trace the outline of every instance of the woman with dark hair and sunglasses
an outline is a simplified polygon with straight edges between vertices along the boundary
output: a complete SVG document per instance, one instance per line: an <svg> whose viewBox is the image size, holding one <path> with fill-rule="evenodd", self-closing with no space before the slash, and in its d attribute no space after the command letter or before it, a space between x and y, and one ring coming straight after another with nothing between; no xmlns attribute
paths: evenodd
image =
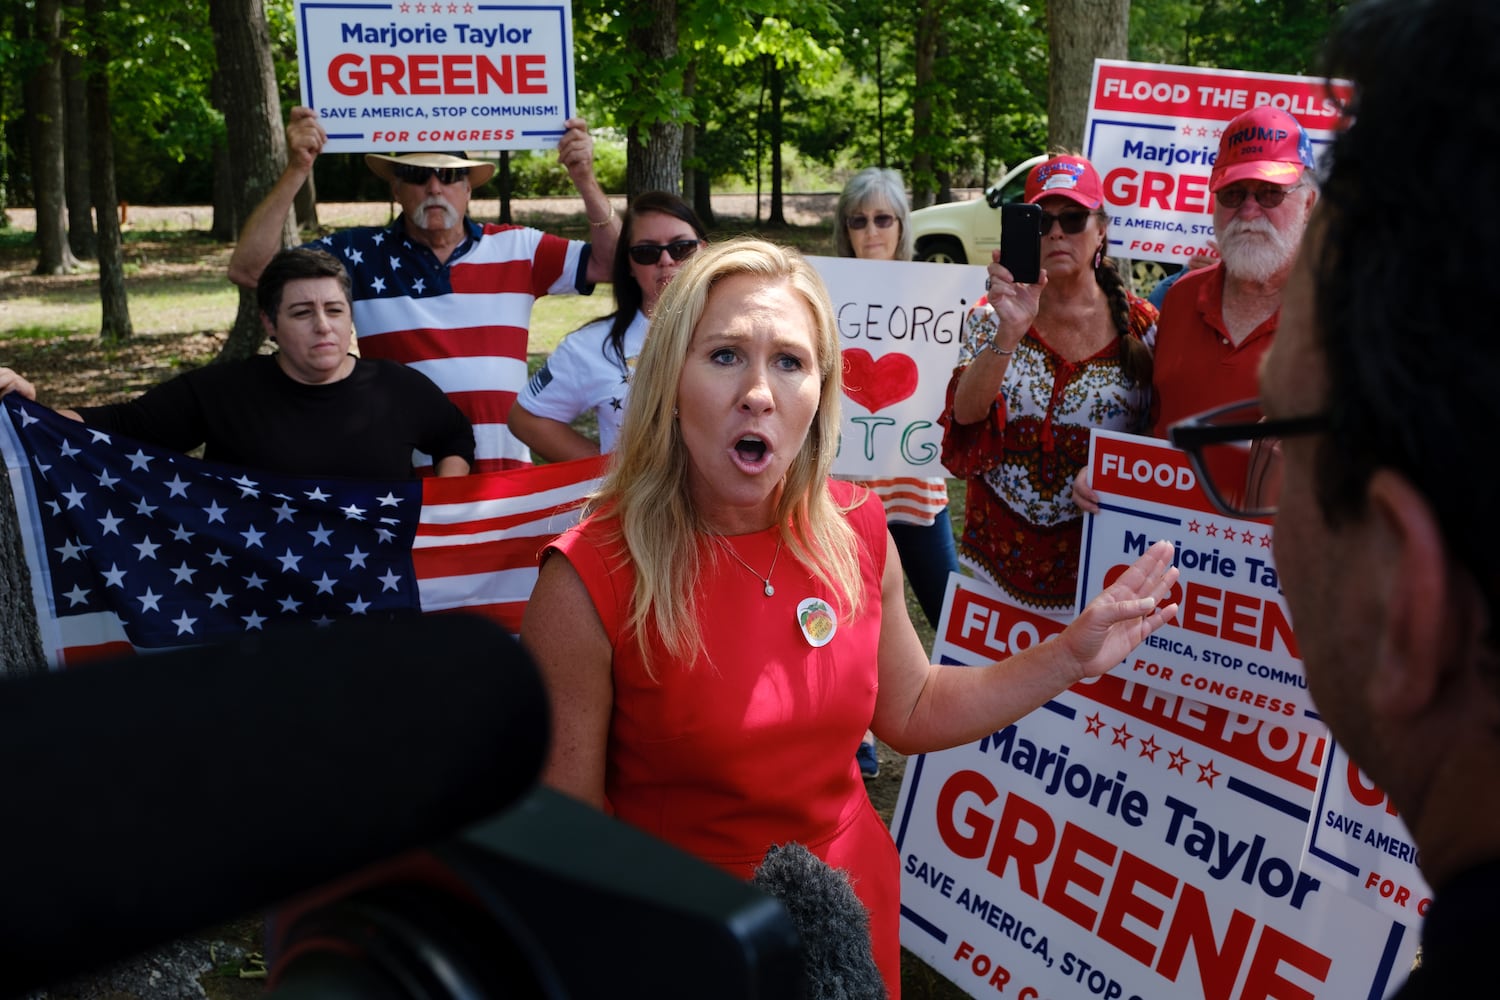
<svg viewBox="0 0 1500 1000"><path fill-rule="evenodd" d="M986 294L967 315L944 416L943 460L948 469L968 479L965 527L959 542L960 559L1025 607L1064 618L1074 611L1083 517L1071 496L1072 478L1087 461L1091 427L1141 433L1149 427L1152 360L1149 345L1155 330L1157 309L1129 292L1108 253L1107 222L1100 177L1087 159L1057 151L1028 174L1024 198L1041 208L1041 276L1036 284L1017 284L1000 259L990 266Z"/></svg>
<svg viewBox="0 0 1500 1000"><path fill-rule="evenodd" d="M904 476L860 481L879 497L905 574L929 624L937 628L949 573L959 569L949 514L945 479ZM834 232L838 256L865 259L909 261L913 259L913 238L910 223L910 208L901 176L894 170L871 167L855 173L845 185L837 205ZM877 777L879 768L874 735L868 731L857 752L864 776Z"/></svg>
<svg viewBox="0 0 1500 1000"><path fill-rule="evenodd" d="M567 335L518 397L507 418L510 431L546 461L563 461L612 452L620 430L634 366L645 341L650 318L660 296L680 268L707 240L705 229L691 207L678 196L656 190L638 195L624 215L615 253L612 280L616 311ZM575 419L592 409L598 421L597 443L570 426Z"/></svg>

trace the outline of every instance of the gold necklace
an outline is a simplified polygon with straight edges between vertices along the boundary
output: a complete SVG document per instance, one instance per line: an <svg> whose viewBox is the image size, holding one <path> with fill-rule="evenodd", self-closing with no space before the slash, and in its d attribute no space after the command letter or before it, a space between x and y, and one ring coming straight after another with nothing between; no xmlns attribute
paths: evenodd
<svg viewBox="0 0 1500 1000"><path fill-rule="evenodd" d="M772 575L782 547L782 539L778 539L770 569L765 576L761 576L747 563L721 535L713 534L712 536L726 552L749 572L763 583L764 595L769 598L774 595L775 589L769 580Z"/></svg>

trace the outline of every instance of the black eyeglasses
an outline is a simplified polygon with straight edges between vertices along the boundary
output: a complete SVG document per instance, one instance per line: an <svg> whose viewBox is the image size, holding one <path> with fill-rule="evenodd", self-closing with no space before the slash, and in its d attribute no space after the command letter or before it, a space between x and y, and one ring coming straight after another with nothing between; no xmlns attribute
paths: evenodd
<svg viewBox="0 0 1500 1000"><path fill-rule="evenodd" d="M1326 432L1331 424L1327 414L1278 419L1265 419L1259 400L1248 400L1226 405L1177 422L1169 428L1169 438L1175 446L1185 451L1210 500L1223 514L1240 518L1263 518L1276 514L1282 483L1281 440L1288 437Z"/></svg>
<svg viewBox="0 0 1500 1000"><path fill-rule="evenodd" d="M1298 189L1299 185L1285 188L1273 186L1262 187L1253 192L1253 197L1260 207L1267 209L1275 208L1282 204L1287 194ZM1252 197L1250 190L1244 186L1233 186L1220 189L1215 196L1221 206L1231 209L1237 209L1244 203L1247 197Z"/></svg>
<svg viewBox="0 0 1500 1000"><path fill-rule="evenodd" d="M845 221L847 228L857 231L862 230L872 222L879 229L886 229L892 226L896 221L896 216L886 213L882 213L869 217L861 214L848 216Z"/></svg>
<svg viewBox="0 0 1500 1000"><path fill-rule="evenodd" d="M469 167L453 167L437 168L407 164L396 164L393 168L393 174L400 181L414 185L425 185L432 176L436 175L442 185L452 185L469 174Z"/></svg>
<svg viewBox="0 0 1500 1000"><path fill-rule="evenodd" d="M641 243L628 247L628 253L632 261L641 265L650 265L658 262L663 251L669 254L672 260L680 262L694 254L700 247L702 241L691 239L683 239L664 244Z"/></svg>
<svg viewBox="0 0 1500 1000"><path fill-rule="evenodd" d="M1085 210L1061 212L1055 215L1047 212L1042 212L1039 217L1039 231L1042 236L1046 236L1051 230L1055 221L1060 227L1063 234L1070 235L1077 235L1083 231L1092 212Z"/></svg>

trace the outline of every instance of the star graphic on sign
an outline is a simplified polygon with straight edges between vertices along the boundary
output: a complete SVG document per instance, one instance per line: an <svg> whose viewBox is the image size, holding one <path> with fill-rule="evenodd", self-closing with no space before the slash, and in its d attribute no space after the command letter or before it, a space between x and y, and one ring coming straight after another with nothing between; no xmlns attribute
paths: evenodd
<svg viewBox="0 0 1500 1000"><path fill-rule="evenodd" d="M263 630L263 624L266 619L257 613L252 611L250 615L242 616L242 620L245 624L245 630Z"/></svg>
<svg viewBox="0 0 1500 1000"><path fill-rule="evenodd" d="M317 592L321 594L332 594L333 587L338 581L329 577L326 570L318 581L313 581L317 589Z"/></svg>
<svg viewBox="0 0 1500 1000"><path fill-rule="evenodd" d="M72 590L64 594L70 601L70 607L85 603L90 590L81 588L76 583Z"/></svg>
<svg viewBox="0 0 1500 1000"><path fill-rule="evenodd" d="M98 519L103 535L118 534L118 525L122 523L122 519L115 517L111 511L106 511L105 517Z"/></svg>
<svg viewBox="0 0 1500 1000"><path fill-rule="evenodd" d="M316 528L307 532L313 539L314 547L321 545L330 545L329 538L333 532L331 530L324 528L320 521Z"/></svg>
<svg viewBox="0 0 1500 1000"><path fill-rule="evenodd" d="M181 583L191 583L193 575L198 571L189 567L185 560L177 567L170 570L175 578L174 582Z"/></svg>
<svg viewBox="0 0 1500 1000"><path fill-rule="evenodd" d="M293 554L289 547L284 554L278 558L282 565L283 572L295 572L298 570L301 556Z"/></svg>
<svg viewBox="0 0 1500 1000"><path fill-rule="evenodd" d="M372 279L371 284L372 289L378 294L382 293L385 289L385 280L378 276Z"/></svg>
<svg viewBox="0 0 1500 1000"><path fill-rule="evenodd" d="M157 595L148 587L144 594L137 598L142 604L142 612L147 610L160 611L158 604L161 595Z"/></svg>
<svg viewBox="0 0 1500 1000"><path fill-rule="evenodd" d="M1203 138L1208 137L1208 129L1201 127L1198 130L1198 137Z"/></svg>
<svg viewBox="0 0 1500 1000"><path fill-rule="evenodd" d="M1267 533L1260 536L1261 548L1271 548L1272 540L1271 534Z"/></svg>
<svg viewBox="0 0 1500 1000"><path fill-rule="evenodd" d="M189 616L185 610L180 615L173 623L178 629L178 635L190 634L194 633L193 626L198 619Z"/></svg>
<svg viewBox="0 0 1500 1000"><path fill-rule="evenodd" d="M150 559L155 560L156 556L155 554L160 545L152 542L147 535L141 542L136 543L132 546L138 550L140 559Z"/></svg>
<svg viewBox="0 0 1500 1000"><path fill-rule="evenodd" d="M209 523L226 523L224 519L224 514L228 512L228 508L223 508L218 505L216 500L212 500L209 507L203 509Z"/></svg>
<svg viewBox="0 0 1500 1000"><path fill-rule="evenodd" d="M280 506L271 509L277 514L277 523L289 522L294 520L295 510L289 503L283 502Z"/></svg>
<svg viewBox="0 0 1500 1000"><path fill-rule="evenodd" d="M402 3L399 8L401 13L410 13L411 9L410 4L406 3Z"/></svg>
<svg viewBox="0 0 1500 1000"><path fill-rule="evenodd" d="M402 578L389 568L384 575L378 578L382 584L382 592L387 590L399 592L399 585Z"/></svg>
<svg viewBox="0 0 1500 1000"><path fill-rule="evenodd" d="M261 540L264 537L265 533L258 530L252 525L248 530L240 533L244 539L247 547L263 547Z"/></svg>
<svg viewBox="0 0 1500 1000"><path fill-rule="evenodd" d="M141 450L137 449L136 453L126 456L131 460L132 471L143 471L147 469L152 458Z"/></svg>
<svg viewBox="0 0 1500 1000"><path fill-rule="evenodd" d="M1113 736L1111 746L1116 745L1128 748L1128 745L1132 737L1128 732L1127 726L1123 722L1120 726L1112 727Z"/></svg>
<svg viewBox="0 0 1500 1000"><path fill-rule="evenodd" d="M207 595L210 601L210 608L219 607L223 607L227 608L230 595L224 592L221 586Z"/></svg>
<svg viewBox="0 0 1500 1000"><path fill-rule="evenodd" d="M464 6L464 14L471 14L474 12L474 8L472 4L466 3Z"/></svg>
<svg viewBox="0 0 1500 1000"><path fill-rule="evenodd" d="M1193 126L1185 124L1182 129L1182 134L1186 136L1191 136L1193 132Z"/></svg>
<svg viewBox="0 0 1500 1000"><path fill-rule="evenodd" d="M1212 760L1204 765L1199 765L1200 773L1196 783L1207 783L1213 788L1215 778L1221 774L1214 768Z"/></svg>
<svg viewBox="0 0 1500 1000"><path fill-rule="evenodd" d="M70 484L70 490L61 494L64 499L68 500L68 509L81 509L86 498L88 495L80 491Z"/></svg>
<svg viewBox="0 0 1500 1000"><path fill-rule="evenodd" d="M1180 747L1178 751L1170 752L1169 770L1174 770L1181 774L1185 774L1185 765L1191 761L1189 759Z"/></svg>
<svg viewBox="0 0 1500 1000"><path fill-rule="evenodd" d="M1139 741L1140 745L1139 756L1144 757L1154 762L1156 754L1160 749L1159 745L1155 743L1154 736L1150 736Z"/></svg>
<svg viewBox="0 0 1500 1000"><path fill-rule="evenodd" d="M186 500L186 491L189 484L181 479L180 475L174 474L173 480L165 484L169 490L169 497L180 497Z"/></svg>
<svg viewBox="0 0 1500 1000"><path fill-rule="evenodd" d="M361 615L365 614L368 609L370 604L357 596L355 601L347 604L352 614Z"/></svg>
<svg viewBox="0 0 1500 1000"><path fill-rule="evenodd" d="M351 570L357 567L364 568L367 555L357 546L345 556L349 561Z"/></svg>
<svg viewBox="0 0 1500 1000"><path fill-rule="evenodd" d="M1210 537L1218 537L1219 533L1218 527L1211 523L1206 528L1205 533Z"/></svg>
<svg viewBox="0 0 1500 1000"><path fill-rule="evenodd" d="M1104 725L1102 719L1096 711L1093 715L1086 717L1086 734L1094 735L1099 738Z"/></svg>
<svg viewBox="0 0 1500 1000"><path fill-rule="evenodd" d="M112 563L111 569L102 573L107 586L117 586L123 589L123 583L125 572L119 569L117 563Z"/></svg>
<svg viewBox="0 0 1500 1000"><path fill-rule="evenodd" d="M1241 532L1241 539L1244 544L1248 544L1252 543L1255 537L1253 532L1252 532L1247 529Z"/></svg>

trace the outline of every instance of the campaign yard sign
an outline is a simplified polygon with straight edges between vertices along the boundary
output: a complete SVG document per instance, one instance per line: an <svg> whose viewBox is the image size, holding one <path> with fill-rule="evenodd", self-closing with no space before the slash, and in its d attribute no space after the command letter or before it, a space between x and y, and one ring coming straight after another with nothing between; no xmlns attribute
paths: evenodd
<svg viewBox="0 0 1500 1000"><path fill-rule="evenodd" d="M1118 670L1131 680L1294 728L1321 729L1308 696L1299 651L1272 559L1270 523L1226 518L1207 498L1185 453L1160 440L1095 429L1091 442L1090 464L1093 486L1100 496L1100 514L1086 515L1077 607L1104 588L1153 541L1164 538L1175 544L1174 562L1181 574L1169 598L1180 605L1177 620L1154 633Z"/></svg>
<svg viewBox="0 0 1500 1000"><path fill-rule="evenodd" d="M576 108L572 50L571 5L553 0L515 0L501 4L461 0L399 0L373 3L362 0L297 0L295 11L302 104L317 110L329 138L324 151L472 151L555 148Z"/></svg>
<svg viewBox="0 0 1500 1000"><path fill-rule="evenodd" d="M825 282L833 304L843 366L844 396L842 403L841 442L833 471L839 475L864 478L894 476L949 477L940 457L942 430L937 421L944 408L946 387L958 358L964 316L984 292L985 270L979 266L817 257L808 258Z"/></svg>
<svg viewBox="0 0 1500 1000"><path fill-rule="evenodd" d="M1039 710L969 746L910 758L892 825L902 868L902 944L973 996L1095 997L1113 1000L1383 997L1405 978L1418 942L1412 929L1298 868L1327 737L1139 682L1121 668L1069 690ZM954 576L932 655L945 662L975 663L1026 648L1062 626L1017 608L982 583Z"/></svg>
<svg viewBox="0 0 1500 1000"><path fill-rule="evenodd" d="M1308 133L1317 152L1340 125L1340 103L1351 95L1349 84L1336 81L1331 90L1322 78L1099 59L1095 60L1083 149L1103 179L1106 205L1111 216L1109 235L1112 253L1120 257L1181 263L1192 254L1218 255L1211 249L1213 201L1207 185L1224 127L1241 112L1267 104L1291 113Z"/></svg>

